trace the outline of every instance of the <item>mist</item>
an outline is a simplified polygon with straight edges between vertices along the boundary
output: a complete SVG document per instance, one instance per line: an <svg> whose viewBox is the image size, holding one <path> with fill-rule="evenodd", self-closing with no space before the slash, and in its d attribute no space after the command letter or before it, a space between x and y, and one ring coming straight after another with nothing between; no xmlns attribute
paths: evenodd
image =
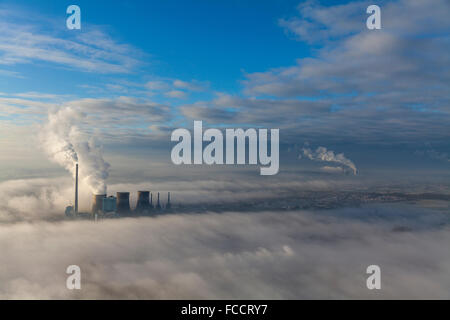
<svg viewBox="0 0 450 320"><path fill-rule="evenodd" d="M0 298L7 299L91 299L286 299L323 298L327 299L396 298L449 298L450 278L450 259L447 248L450 239L448 214L405 206L395 208L375 207L335 210L323 212L298 211L294 212L176 214L159 216L154 218L128 218L119 220L50 222L23 222L12 224L0 224L0 262L2 266ZM366 267L372 264L380 265L382 274L382 289L370 291L366 287ZM80 265L82 288L72 291L65 288L66 267L73 264ZM384 219L388 216L398 218Z"/></svg>
<svg viewBox="0 0 450 320"><path fill-rule="evenodd" d="M201 213L192 212L165 214L153 217L106 219L96 223L90 220L64 220L63 208L73 200L73 178L67 177L11 180L0 183L0 191L4 200L0 205L0 263L2 267L0 274L0 298L7 299L263 299L362 299L449 298L450 257L447 246L450 240L448 205L432 209L410 204L394 203L328 210L315 210L243 212ZM108 191L132 191L132 198L138 189L157 191L172 191L174 204L232 202L275 197L302 190L334 190L349 187L360 189L364 185L326 178L288 179L281 175L261 185L257 178L235 180L231 177L217 181L206 179L162 179L115 181L109 183ZM366 287L366 267L373 264L380 265L382 274L382 289L369 291ZM82 290L69 291L66 287L66 268L73 264L80 266L82 274ZM80 193L80 210L89 210L92 196L90 188L81 188Z"/></svg>

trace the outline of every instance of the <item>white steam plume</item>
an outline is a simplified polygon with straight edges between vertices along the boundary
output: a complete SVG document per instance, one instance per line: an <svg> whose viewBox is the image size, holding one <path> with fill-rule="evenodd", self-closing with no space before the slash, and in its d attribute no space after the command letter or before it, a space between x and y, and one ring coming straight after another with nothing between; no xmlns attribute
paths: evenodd
<svg viewBox="0 0 450 320"><path fill-rule="evenodd" d="M352 170L355 175L357 174L357 169L354 163L349 159L345 157L343 153L336 154L332 151L320 146L314 151L309 148L302 148L303 155L311 160L315 161L334 162L339 163L348 167ZM302 154L300 154L298 158L302 158Z"/></svg>
<svg viewBox="0 0 450 320"><path fill-rule="evenodd" d="M106 180L108 176L108 170L110 166L103 158L101 149L95 142L93 138L88 139L84 138L78 126L84 115L70 107L58 109L57 113L49 114L47 123L43 126L39 137L44 150L49 156L51 160L57 163L75 175L75 164L79 162L80 164L79 172L80 182L89 187L92 193L97 194L106 194Z"/></svg>

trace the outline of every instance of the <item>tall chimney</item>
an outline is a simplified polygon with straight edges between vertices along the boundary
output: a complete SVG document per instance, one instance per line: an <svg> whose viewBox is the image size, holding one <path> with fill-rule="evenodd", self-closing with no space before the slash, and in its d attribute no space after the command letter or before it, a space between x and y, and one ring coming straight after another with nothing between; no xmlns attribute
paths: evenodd
<svg viewBox="0 0 450 320"><path fill-rule="evenodd" d="M152 210L153 206L153 193L150 193L150 207Z"/></svg>
<svg viewBox="0 0 450 320"><path fill-rule="evenodd" d="M160 200L160 193L158 192L157 202L156 207L156 209L159 209L157 210L161 209Z"/></svg>
<svg viewBox="0 0 450 320"><path fill-rule="evenodd" d="M166 209L170 209L171 207L170 196L170 192L168 192L168 197L166 207Z"/></svg>
<svg viewBox="0 0 450 320"><path fill-rule="evenodd" d="M75 183L75 199L74 210L75 214L78 214L78 162L76 165Z"/></svg>
<svg viewBox="0 0 450 320"><path fill-rule="evenodd" d="M149 196L150 192L148 191L138 191L138 196L136 208L136 211L142 211L149 210L150 206Z"/></svg>
<svg viewBox="0 0 450 320"><path fill-rule="evenodd" d="M106 196L106 194L101 194L95 195L94 193L92 203L92 213L95 214L103 210L103 198L107 197Z"/></svg>
<svg viewBox="0 0 450 320"><path fill-rule="evenodd" d="M117 192L117 193L116 207L117 213L129 213L130 211L130 204L129 199L130 193L128 192Z"/></svg>

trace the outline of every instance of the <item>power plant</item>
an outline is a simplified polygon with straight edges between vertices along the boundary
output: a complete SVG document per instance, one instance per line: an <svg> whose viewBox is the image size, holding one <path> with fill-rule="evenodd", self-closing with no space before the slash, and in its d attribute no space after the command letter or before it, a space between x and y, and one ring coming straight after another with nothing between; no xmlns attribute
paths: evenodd
<svg viewBox="0 0 450 320"><path fill-rule="evenodd" d="M130 209L130 192L117 192L115 196L107 196L107 194L92 194L92 200L91 213L82 212L78 212L78 164L76 164L75 173L75 206L67 206L65 212L66 216L71 217L81 217L92 218L103 217L147 215L155 214L164 210L166 211L171 209L170 192L168 194L167 202L165 206L162 206L160 202L160 192L157 193L157 203L155 207L153 205L153 194L149 191L137 191L137 198L135 210Z"/></svg>
<svg viewBox="0 0 450 320"><path fill-rule="evenodd" d="M124 214L128 213L131 211L129 199L130 197L130 193L128 192L117 192L117 196L116 207L117 213Z"/></svg>
<svg viewBox="0 0 450 320"><path fill-rule="evenodd" d="M137 201L136 210L138 212L142 212L150 209L150 192L148 191L138 191L138 197Z"/></svg>
<svg viewBox="0 0 450 320"><path fill-rule="evenodd" d="M92 202L92 212L93 214L98 213L101 211L103 211L103 200L106 196L106 194L100 194L98 195L93 195Z"/></svg>

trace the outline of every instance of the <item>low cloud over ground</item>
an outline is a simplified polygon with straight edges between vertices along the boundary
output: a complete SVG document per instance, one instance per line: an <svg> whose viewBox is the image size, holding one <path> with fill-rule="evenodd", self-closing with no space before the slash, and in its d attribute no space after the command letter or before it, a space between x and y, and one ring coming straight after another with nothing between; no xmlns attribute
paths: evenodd
<svg viewBox="0 0 450 320"><path fill-rule="evenodd" d="M0 193L4 196L0 208L0 284L0 298L29 298L36 299L59 298L103 298L107 299L130 298L160 299L197 298L288 298L449 298L450 257L447 246L450 240L448 202L443 201L437 206L428 202L425 209L410 205L390 204L366 207L316 211L279 211L169 214L151 218L110 219L95 223L91 221L63 221L63 209L73 198L72 178L11 180L0 183ZM217 181L156 179L151 183L117 182L108 186L109 193L126 190L134 196L137 189L172 191L176 203L233 202L251 199L266 199L304 190L340 190L351 186L348 181L314 178L290 174L297 179L287 180L283 177L261 185L257 179L234 180L230 178ZM82 291L69 291L65 286L67 265L80 265L82 272ZM372 264L380 265L382 272L382 291L369 291L366 287L366 267ZM89 209L91 194L86 187L80 190L80 206ZM353 184L354 189L362 188L362 184Z"/></svg>
<svg viewBox="0 0 450 320"><path fill-rule="evenodd" d="M157 298L289 298L449 298L450 278L450 258L447 245L450 241L448 213L402 206L397 208L375 207L319 212L282 212L166 215L154 218L107 220L96 223L85 221L19 223L0 225L0 264L2 268L0 274L0 298ZM82 273L82 290L74 291L66 290L66 267L73 264L80 265ZM382 273L382 289L371 291L366 288L366 267L372 264L380 265Z"/></svg>

